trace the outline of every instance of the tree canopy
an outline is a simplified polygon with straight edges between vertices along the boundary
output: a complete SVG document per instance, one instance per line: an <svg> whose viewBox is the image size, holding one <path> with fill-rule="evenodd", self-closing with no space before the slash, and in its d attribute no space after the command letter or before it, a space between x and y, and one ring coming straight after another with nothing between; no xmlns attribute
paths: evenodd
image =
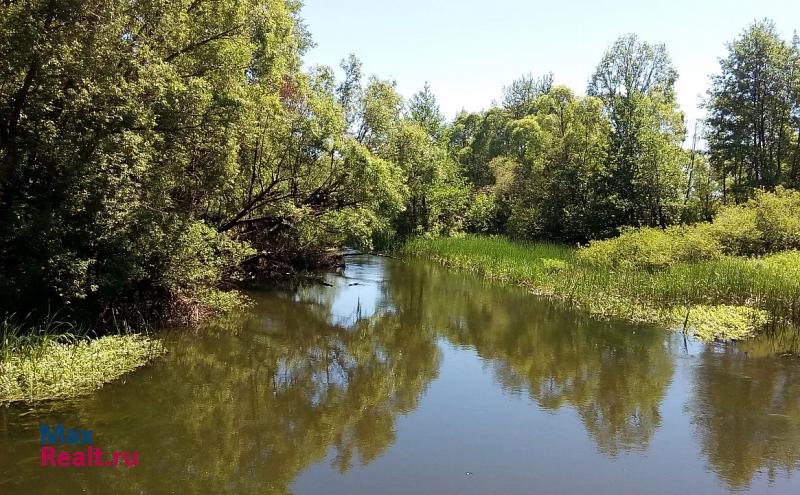
<svg viewBox="0 0 800 495"><path fill-rule="evenodd" d="M121 310L148 316L195 307L214 313L235 307L242 299L229 289L242 281L278 275L330 261L330 250L344 245L385 248L410 236L480 232L573 243L614 236L627 226L665 227L677 223L712 219L718 204L747 201L760 189L797 188L800 163L800 40L782 41L771 21L757 21L730 45L709 90L709 120L686 148L686 125L675 96L676 71L665 47L626 34L611 44L590 76L585 97L558 83L555 75L526 73L502 89L502 100L483 112L463 112L450 121L441 112L432 87L427 84L406 102L393 81L367 74L355 54L342 61L338 72L331 67L302 68L302 56L311 43L296 0L129 1L24 0L0 3L0 291L0 310L19 313L63 307L103 318ZM707 151L696 144L706 137Z"/></svg>

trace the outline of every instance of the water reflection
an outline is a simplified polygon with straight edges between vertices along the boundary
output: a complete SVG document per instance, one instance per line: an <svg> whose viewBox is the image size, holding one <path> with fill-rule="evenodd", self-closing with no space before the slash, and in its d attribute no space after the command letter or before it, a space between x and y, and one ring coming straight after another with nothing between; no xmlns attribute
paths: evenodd
<svg viewBox="0 0 800 495"><path fill-rule="evenodd" d="M490 287L476 277L458 277L431 267L422 267L415 270L414 284L408 290L408 284L391 284L391 298L416 321L423 321L441 331L455 345L474 347L480 356L490 364L500 385L511 393L526 393L541 407L554 411L568 404L577 410L585 427L601 452L613 456L624 450L645 450L661 421L659 406L673 373L673 359L663 332L615 324L592 321L576 313L560 310L552 305L538 301L522 291ZM409 269L396 266L390 269L391 279L399 278Z"/></svg>
<svg viewBox="0 0 800 495"><path fill-rule="evenodd" d="M695 388L690 408L704 454L711 469L733 489L748 488L752 478L758 473L764 472L769 480L774 480L782 473L790 473L800 469L800 363L795 359L774 359L752 356L728 346L717 348L710 348L703 352L694 373Z"/></svg>
<svg viewBox="0 0 800 495"><path fill-rule="evenodd" d="M358 319L348 326L330 324L330 306L320 303L317 292L300 289L295 293L265 294L257 300L257 316L235 335L222 328L201 337L182 334L172 345L167 361L130 377L125 385L116 384L81 403L76 412L51 415L41 420L85 425L98 431L97 444L109 452L112 448L139 450L143 462L135 469L107 472L95 470L80 478L51 468L44 477L36 457L39 419L28 418L22 431L15 431L19 417L6 418L2 451L15 443L17 472L3 471L5 485L31 493L177 493L287 493L289 483L308 465L323 458L330 448L335 451L334 465L341 472L376 459L393 441L396 416L413 410L426 386L436 377L440 355L433 335L403 327L400 318L391 314ZM14 453L4 452L12 461Z"/></svg>
<svg viewBox="0 0 800 495"><path fill-rule="evenodd" d="M441 460L423 446L441 418L459 423L452 431L469 436L472 425L491 420L493 434L504 433L505 444L482 439L483 458L517 467L486 486L489 491L528 493L531 482L554 476L565 459L556 455L561 449L580 471L559 477L565 494L615 471L641 473L641 479L613 478L612 493L639 493L654 485L661 473L681 468L683 478L661 480L669 493L703 486L705 491L753 488L796 488L780 481L800 469L800 362L779 356L782 340L756 341L738 348L710 346L691 352L663 331L614 323L600 323L529 296L522 291L498 287L471 275L453 273L428 264L409 264L371 258L356 261L343 275L328 275L324 283L256 293L256 307L239 322L193 332L175 332L168 340L169 356L75 404L56 411L0 410L0 493L288 493L297 478L321 463L344 475L379 463L399 441L398 422L413 411L428 428L408 435L413 467ZM95 429L97 445L107 450L139 450L142 461L136 469L82 471L39 468L38 426L42 421ZM428 393L443 367L443 348L449 357L482 363L492 389L504 391L498 399L476 383L459 393L496 402L482 412L458 401L459 394ZM548 444L530 446L524 438L547 424L561 428L561 437L548 437ZM376 484L409 491L392 468ZM445 483L453 493L481 493L478 484L457 488ZM511 457L511 451L528 452L532 459ZM592 440L585 453L577 438ZM429 394L434 410L420 405ZM444 381L452 386L464 386L461 381Z"/></svg>

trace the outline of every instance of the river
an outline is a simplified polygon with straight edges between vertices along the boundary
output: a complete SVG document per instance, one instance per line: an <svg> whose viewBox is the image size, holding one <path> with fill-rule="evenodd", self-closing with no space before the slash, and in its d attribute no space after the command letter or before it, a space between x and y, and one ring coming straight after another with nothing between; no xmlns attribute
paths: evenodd
<svg viewBox="0 0 800 495"><path fill-rule="evenodd" d="M66 404L0 408L0 494L105 493L364 494L631 494L800 493L800 360L781 354L791 342L775 338L738 345L704 344L654 327L597 321L514 288L500 286L468 273L453 272L426 262L415 263L366 256L349 258L344 272L325 275L325 281L253 292L254 307L240 318L195 329L165 332L166 356L87 397ZM138 452L137 467L41 467L41 424L92 431L92 444L104 451Z"/></svg>

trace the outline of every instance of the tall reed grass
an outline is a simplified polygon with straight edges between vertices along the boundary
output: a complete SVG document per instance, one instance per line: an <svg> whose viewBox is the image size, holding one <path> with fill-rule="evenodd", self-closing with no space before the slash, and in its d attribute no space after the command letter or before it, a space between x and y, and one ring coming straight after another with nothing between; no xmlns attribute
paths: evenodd
<svg viewBox="0 0 800 495"><path fill-rule="evenodd" d="M8 315L0 323L0 405L16 402L27 402L71 398L88 393L143 365L165 351L160 342L145 335L131 333L124 325L116 327L116 333L99 337L87 328L59 320L56 314L34 321L29 318L18 319Z"/></svg>
<svg viewBox="0 0 800 495"><path fill-rule="evenodd" d="M746 338L767 327L800 324L800 251L789 251L760 258L728 257L700 262L676 262L662 269L650 269L633 266L621 267L601 266L581 260L575 248L547 243L516 243L500 237L467 236L460 238L420 238L409 241L401 250L404 255L428 257L447 265L476 272L487 277L521 285L538 294L562 300L598 316L656 323L674 327L688 326L700 338L705 340Z"/></svg>

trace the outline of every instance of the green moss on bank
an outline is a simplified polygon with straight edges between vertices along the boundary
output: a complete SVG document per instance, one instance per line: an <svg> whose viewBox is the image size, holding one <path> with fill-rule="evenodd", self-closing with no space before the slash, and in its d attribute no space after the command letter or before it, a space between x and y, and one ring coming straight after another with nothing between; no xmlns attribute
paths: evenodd
<svg viewBox="0 0 800 495"><path fill-rule="evenodd" d="M71 398L90 393L143 365L164 352L164 348L159 341L142 335L112 335L94 339L82 339L72 342L60 342L55 339L43 339L35 343L4 349L0 370L0 404L24 401L28 402Z"/></svg>
<svg viewBox="0 0 800 495"><path fill-rule="evenodd" d="M761 258L724 257L720 259L692 263L676 262L657 270L633 266L619 267L601 266L583 261L574 248L543 243L515 243L502 238L467 236L459 238L414 239L405 245L401 253L410 256L423 256L449 266L472 271L489 278L521 286L536 294L560 300L600 318L618 318L630 321L659 324L671 328L682 329L686 323L687 330L702 340L739 340L751 337L769 323L796 323L800 301L800 279L797 275L797 268L800 264L800 251L790 251Z"/></svg>

